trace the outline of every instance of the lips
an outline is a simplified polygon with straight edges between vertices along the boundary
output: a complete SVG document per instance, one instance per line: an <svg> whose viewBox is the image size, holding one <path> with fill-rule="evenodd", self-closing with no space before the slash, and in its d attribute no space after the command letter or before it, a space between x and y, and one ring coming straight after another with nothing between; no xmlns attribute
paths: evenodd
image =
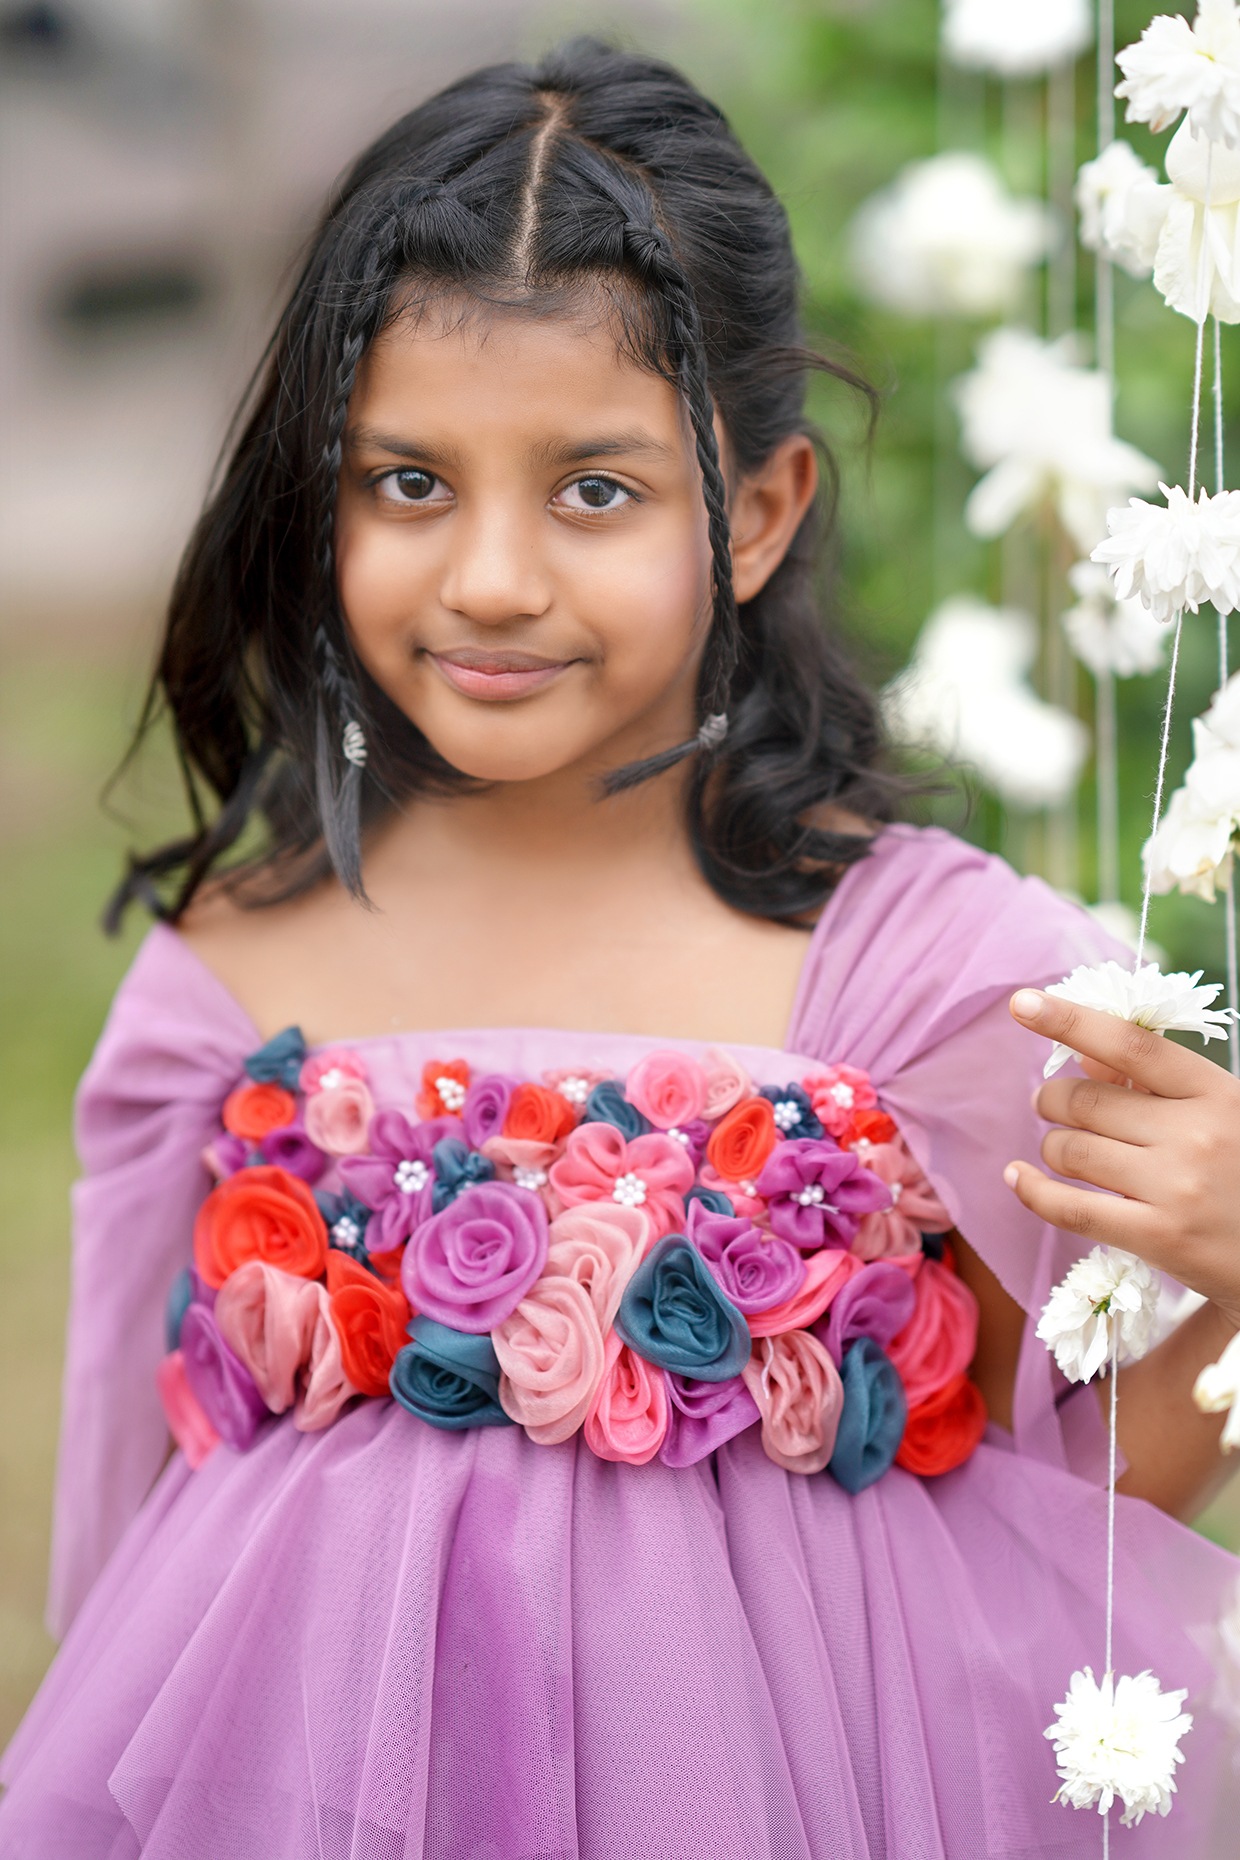
<svg viewBox="0 0 1240 1860"><path fill-rule="evenodd" d="M461 647L428 654L440 674L457 691L472 698L495 701L519 698L546 687L562 674L573 661L559 661L520 651Z"/></svg>

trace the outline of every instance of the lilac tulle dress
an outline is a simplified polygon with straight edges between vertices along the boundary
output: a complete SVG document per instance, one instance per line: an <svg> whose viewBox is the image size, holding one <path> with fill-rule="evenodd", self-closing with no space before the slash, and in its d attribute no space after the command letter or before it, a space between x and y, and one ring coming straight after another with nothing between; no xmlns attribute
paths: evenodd
<svg viewBox="0 0 1240 1860"><path fill-rule="evenodd" d="M76 1245L50 1607L65 1644L5 1759L0 1849L6 1860L895 1860L1094 1856L1102 1850L1099 1817L1057 1805L1053 1750L1041 1735L1076 1666L1103 1667L1104 1439L1093 1389L1070 1390L1027 1326L1012 1435L993 1427L963 1468L924 1480L895 1467L855 1497L826 1475L798 1476L771 1462L752 1428L689 1469L601 1461L580 1440L536 1446L518 1426L439 1432L385 1400L365 1401L318 1435L275 1421L245 1455L219 1447L196 1473L168 1448L155 1388L166 1289L189 1255L192 1217L208 1186L199 1154L258 1034L245 1013L173 931L153 929L122 988L80 1094ZM864 1066L961 1229L1023 1306L1034 1313L1080 1247L1023 1212L1000 1179L1011 1155L1037 1156L1039 1132L1029 1101L1046 1049L1009 1019L1008 992L1116 952L1086 914L943 832L895 826L837 888L810 945L783 1054L733 1047L755 1076L784 1076L787 1054ZM1142 1502L1119 1501L1116 1668L1186 1688L1195 1717L1173 1814L1111 1835L1115 1856L1221 1854L1214 1830L1228 1751L1210 1707L1212 1630L1237 1569L1233 1559ZM628 1067L656 1042L625 1035L502 1027L360 1040L377 1096L407 1102L429 1057L447 1051L527 1077L556 1065Z"/></svg>

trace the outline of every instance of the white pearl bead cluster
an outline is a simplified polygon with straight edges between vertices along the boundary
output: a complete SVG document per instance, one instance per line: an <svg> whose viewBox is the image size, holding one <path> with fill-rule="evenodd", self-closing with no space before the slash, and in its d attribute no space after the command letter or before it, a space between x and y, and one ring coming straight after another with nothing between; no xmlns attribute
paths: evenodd
<svg viewBox="0 0 1240 1860"><path fill-rule="evenodd" d="M780 1131L786 1133L801 1122L802 1114L801 1108L794 1100L781 1100L774 1103L773 1110L775 1124Z"/></svg>
<svg viewBox="0 0 1240 1860"><path fill-rule="evenodd" d="M331 1227L331 1236L339 1248L351 1248L357 1245L361 1238L361 1230L357 1222L349 1216L343 1216Z"/></svg>
<svg viewBox="0 0 1240 1860"><path fill-rule="evenodd" d="M690 1147L691 1139L687 1133L676 1126L670 1126L666 1132L667 1136L687 1149Z"/></svg>
<svg viewBox="0 0 1240 1860"><path fill-rule="evenodd" d="M634 1172L630 1171L619 1176L616 1180L612 1191L614 1200L622 1206L637 1207L643 1206L647 1199L647 1186L643 1179Z"/></svg>
<svg viewBox="0 0 1240 1860"><path fill-rule="evenodd" d="M556 1088L569 1103L576 1105L584 1105L589 1095L589 1083L585 1078L573 1075L562 1079Z"/></svg>
<svg viewBox="0 0 1240 1860"><path fill-rule="evenodd" d="M535 1192L544 1186L548 1179L547 1171L541 1168L516 1165L514 1169L514 1182L516 1186L531 1192Z"/></svg>
<svg viewBox="0 0 1240 1860"><path fill-rule="evenodd" d="M394 1172L394 1182L400 1193L409 1194L420 1192L427 1186L431 1177L430 1169L423 1161L415 1159L401 1159Z"/></svg>
<svg viewBox="0 0 1240 1860"><path fill-rule="evenodd" d="M437 1078L434 1082L436 1091L446 1110L450 1113L457 1113L463 1108L466 1096L466 1089L458 1080L446 1075Z"/></svg>
<svg viewBox="0 0 1240 1860"><path fill-rule="evenodd" d="M829 1088L829 1095L837 1104L846 1109L852 1108L855 1101L855 1093L854 1088L844 1081L838 1081Z"/></svg>
<svg viewBox="0 0 1240 1860"><path fill-rule="evenodd" d="M331 1067L321 1075L318 1082L319 1090L334 1090L344 1084L347 1076L341 1067Z"/></svg>
<svg viewBox="0 0 1240 1860"><path fill-rule="evenodd" d="M825 1200L825 1191L820 1183L811 1183L806 1186L795 1196L795 1200L804 1207L821 1206Z"/></svg>

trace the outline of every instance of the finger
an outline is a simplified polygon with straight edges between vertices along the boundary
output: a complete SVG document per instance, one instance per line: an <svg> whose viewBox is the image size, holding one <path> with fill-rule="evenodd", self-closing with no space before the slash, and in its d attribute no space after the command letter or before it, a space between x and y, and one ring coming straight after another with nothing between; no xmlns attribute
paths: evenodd
<svg viewBox="0 0 1240 1860"><path fill-rule="evenodd" d="M1074 1234L1091 1244L1111 1244L1139 1254L1143 1253L1148 1229L1148 1218L1142 1203L1080 1189L1070 1184L1056 1182L1025 1161L1015 1161L1004 1170L1004 1178L1019 1199L1030 1211L1060 1230Z"/></svg>
<svg viewBox="0 0 1240 1860"><path fill-rule="evenodd" d="M1033 1030L1103 1064L1163 1097L1192 1097L1204 1090L1216 1069L1210 1061L1139 1026L1096 1009L1084 1007L1037 990L1021 989L1011 998L1010 1009L1016 1019Z"/></svg>
<svg viewBox="0 0 1240 1860"><path fill-rule="evenodd" d="M1147 1144L1167 1135L1167 1110L1157 1097L1115 1084L1060 1075L1042 1085L1034 1095L1034 1110L1047 1122L1090 1131L1131 1144Z"/></svg>
<svg viewBox="0 0 1240 1860"><path fill-rule="evenodd" d="M1056 1174L1147 1203L1158 1197L1158 1152L1082 1130L1056 1128L1048 1132L1041 1145L1042 1160Z"/></svg>

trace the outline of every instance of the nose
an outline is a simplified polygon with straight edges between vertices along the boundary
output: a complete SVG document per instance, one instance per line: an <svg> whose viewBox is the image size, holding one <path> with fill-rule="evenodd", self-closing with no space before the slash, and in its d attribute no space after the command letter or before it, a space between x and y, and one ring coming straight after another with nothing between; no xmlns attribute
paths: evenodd
<svg viewBox="0 0 1240 1860"><path fill-rule="evenodd" d="M523 510L517 501L490 499L469 511L458 511L440 592L443 607L474 623L492 626L515 620L536 618L546 613L552 602L551 581L540 552L536 514Z"/></svg>

